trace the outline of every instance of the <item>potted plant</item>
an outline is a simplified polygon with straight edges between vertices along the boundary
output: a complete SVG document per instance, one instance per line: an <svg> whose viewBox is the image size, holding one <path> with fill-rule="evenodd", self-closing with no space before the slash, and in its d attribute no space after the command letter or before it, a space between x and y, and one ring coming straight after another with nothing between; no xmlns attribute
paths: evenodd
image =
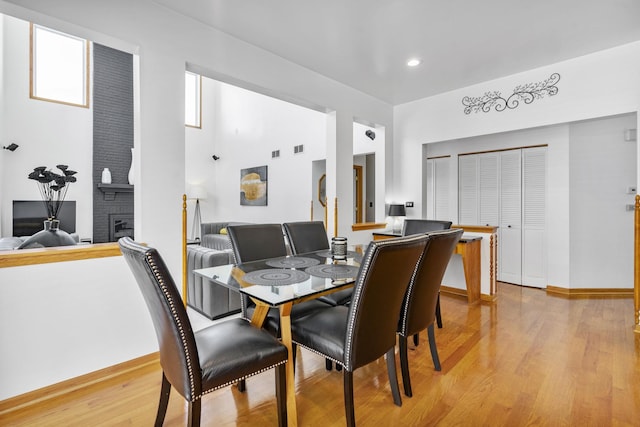
<svg viewBox="0 0 640 427"><path fill-rule="evenodd" d="M41 247L75 245L76 241L67 233L59 228L58 214L64 202L70 184L77 181L74 175L78 172L69 169L67 165L57 165L56 167L62 172L59 173L49 170L44 166L36 167L28 176L28 178L37 181L38 187L47 212L47 219L44 223L44 229L25 240L19 247L19 249Z"/></svg>

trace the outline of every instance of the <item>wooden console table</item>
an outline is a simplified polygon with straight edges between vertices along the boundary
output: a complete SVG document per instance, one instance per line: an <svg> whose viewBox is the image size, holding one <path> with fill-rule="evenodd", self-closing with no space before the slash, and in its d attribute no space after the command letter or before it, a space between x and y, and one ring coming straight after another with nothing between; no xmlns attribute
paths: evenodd
<svg viewBox="0 0 640 427"><path fill-rule="evenodd" d="M469 303L474 303L480 300L481 290L481 243L482 237L478 236L476 237L462 237L457 244L454 253L461 255L467 292L467 299ZM373 232L373 240L381 240L398 237L402 234L396 233Z"/></svg>

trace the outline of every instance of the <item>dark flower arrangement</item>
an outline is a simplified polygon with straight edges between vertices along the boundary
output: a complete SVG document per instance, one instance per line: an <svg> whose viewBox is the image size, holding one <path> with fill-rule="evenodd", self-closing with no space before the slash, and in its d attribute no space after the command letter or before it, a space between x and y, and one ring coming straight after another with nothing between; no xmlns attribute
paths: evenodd
<svg viewBox="0 0 640 427"><path fill-rule="evenodd" d="M77 181L74 175L78 172L68 169L68 165L59 165L55 166L63 173L59 174L47 169L43 166L37 167L27 177L37 181L41 196L47 210L48 219L52 220L56 219L59 211L64 201L70 184Z"/></svg>

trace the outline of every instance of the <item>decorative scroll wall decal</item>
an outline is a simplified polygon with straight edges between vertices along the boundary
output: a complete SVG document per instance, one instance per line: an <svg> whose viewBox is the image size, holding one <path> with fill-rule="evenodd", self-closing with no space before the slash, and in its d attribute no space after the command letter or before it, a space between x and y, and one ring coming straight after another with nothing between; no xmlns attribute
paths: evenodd
<svg viewBox="0 0 640 427"><path fill-rule="evenodd" d="M480 111L488 112L493 108L499 112L503 111L508 108L513 109L519 106L521 101L527 104L531 104L534 100L543 98L546 96L553 96L557 94L559 90L556 85L560 79L559 73L553 73L549 78L537 83L531 83L517 86L509 97L505 99L499 91L487 92L482 97L464 97L461 103L465 106L464 113L469 115L472 111L476 113Z"/></svg>

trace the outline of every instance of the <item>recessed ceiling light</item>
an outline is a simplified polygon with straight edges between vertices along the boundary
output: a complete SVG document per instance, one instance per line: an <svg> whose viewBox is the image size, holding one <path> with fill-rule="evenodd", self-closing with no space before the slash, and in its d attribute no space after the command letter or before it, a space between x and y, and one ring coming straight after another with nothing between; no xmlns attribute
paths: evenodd
<svg viewBox="0 0 640 427"><path fill-rule="evenodd" d="M407 66L411 67L415 67L419 65L422 61L420 59L415 58L408 60L407 65Z"/></svg>

